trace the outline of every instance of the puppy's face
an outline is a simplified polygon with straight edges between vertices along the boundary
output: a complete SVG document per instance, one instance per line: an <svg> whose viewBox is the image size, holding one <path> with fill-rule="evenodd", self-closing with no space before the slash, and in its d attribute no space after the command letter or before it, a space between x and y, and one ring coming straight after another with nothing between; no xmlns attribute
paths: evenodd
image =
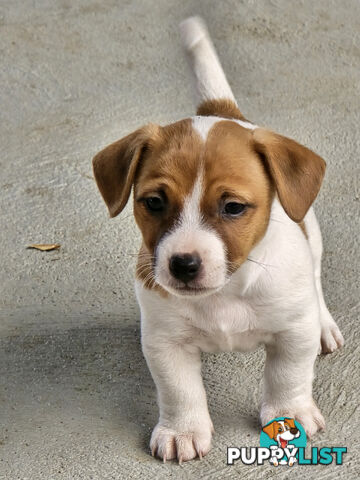
<svg viewBox="0 0 360 480"><path fill-rule="evenodd" d="M202 116L181 121L163 128L151 125L143 128L103 150L94 158L94 172L98 185L112 216L117 215L125 205L133 184L134 188L134 216L143 236L143 248L137 275L150 286L156 283L172 294L184 296L210 294L223 287L231 275L247 258L251 249L263 237L268 224L272 199L276 189L283 206L291 218L300 222L316 195L323 175L324 162L312 152L294 142L262 129L247 129L234 121L219 119L215 122Z"/></svg>
<svg viewBox="0 0 360 480"><path fill-rule="evenodd" d="M232 121L219 121L210 129L206 138L202 138L196 128L196 122L185 120L162 130L162 139L144 157L134 183L134 214L142 233L146 248L153 255L155 281L170 292L179 295L202 295L211 293L223 287L230 275L247 257L254 244L263 236L268 222L272 192L271 183L260 158L251 146L251 132Z"/></svg>

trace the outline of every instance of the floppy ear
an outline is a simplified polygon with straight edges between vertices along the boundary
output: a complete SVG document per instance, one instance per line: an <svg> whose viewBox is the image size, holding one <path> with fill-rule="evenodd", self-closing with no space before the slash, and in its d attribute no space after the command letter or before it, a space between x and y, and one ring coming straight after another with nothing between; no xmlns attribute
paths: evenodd
<svg viewBox="0 0 360 480"><path fill-rule="evenodd" d="M151 148L157 136L160 129L157 125L150 124L139 129L125 137L110 145L98 153L93 159L93 169L96 183L107 206L111 217L118 215L124 208L129 198L135 175L139 162L146 150Z"/></svg>
<svg viewBox="0 0 360 480"><path fill-rule="evenodd" d="M274 182L280 202L288 216L294 221L298 223L302 221L306 213L315 199L318 193L324 176L326 165L324 160L313 152L305 147L292 140L265 129L258 128L253 131L253 137L255 150L261 155L270 174Z"/></svg>
<svg viewBox="0 0 360 480"><path fill-rule="evenodd" d="M289 428L296 428L295 422L294 419L290 418L285 418L284 421L286 423L291 427Z"/></svg>
<svg viewBox="0 0 360 480"><path fill-rule="evenodd" d="M271 439L274 439L275 437L275 422L273 422L268 425L262 428L262 431L266 433Z"/></svg>

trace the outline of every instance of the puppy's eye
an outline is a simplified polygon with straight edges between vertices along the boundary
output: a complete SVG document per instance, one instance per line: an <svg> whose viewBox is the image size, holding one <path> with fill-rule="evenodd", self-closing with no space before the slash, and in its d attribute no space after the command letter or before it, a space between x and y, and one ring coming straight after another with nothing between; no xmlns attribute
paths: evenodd
<svg viewBox="0 0 360 480"><path fill-rule="evenodd" d="M246 207L246 205L241 203L235 202L229 202L224 205L223 210L223 214L228 216L232 216L234 217L239 216L245 211Z"/></svg>
<svg viewBox="0 0 360 480"><path fill-rule="evenodd" d="M165 202L163 198L159 196L153 196L145 199L145 204L147 209L152 212L160 212L164 210L165 206Z"/></svg>

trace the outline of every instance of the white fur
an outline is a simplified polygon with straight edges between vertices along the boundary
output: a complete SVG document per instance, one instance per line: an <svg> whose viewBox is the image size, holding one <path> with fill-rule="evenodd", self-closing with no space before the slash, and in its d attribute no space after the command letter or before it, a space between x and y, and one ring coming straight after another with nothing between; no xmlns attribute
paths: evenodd
<svg viewBox="0 0 360 480"><path fill-rule="evenodd" d="M208 294L223 286L226 278L225 247L223 243L216 232L203 224L200 209L200 203L203 193L203 169L200 163L198 176L195 181L192 192L185 200L183 210L178 221L175 226L159 243L156 250L155 279L163 288L174 294L180 295L179 288L183 284L171 275L169 269L169 261L171 257L176 254L191 254L195 252L199 255L202 261L201 270L198 277L187 284L194 289L207 289ZM193 292L183 292L183 295L191 295Z"/></svg>
<svg viewBox="0 0 360 480"><path fill-rule="evenodd" d="M199 295L184 298L174 294L165 297L153 290L146 289L141 281L136 281L136 292L141 311L142 341L143 351L157 388L160 413L159 421L153 432L150 445L153 452L165 460L177 457L181 461L206 454L211 447L212 426L201 376L200 352L237 351L249 351L264 343L267 352L263 393L260 414L263 425L279 415L298 419L309 436L324 427L324 420L312 398L313 367L321 339L324 351L331 351L343 344L342 336L326 307L321 289L320 270L322 248L320 231L312 208L306 216L305 224L309 237L309 242L296 224L288 217L277 199L273 202L269 224L265 236L250 253L251 262L247 261L227 280L225 270L225 246L216 233L203 225L200 212L200 201L202 193L202 174L200 173L190 196L186 199L180 220L173 230L160 241L157 251L156 280L170 292L176 294L176 286L168 271L169 257L175 253L190 253L196 249L201 256L206 271L199 281L203 286L214 289L209 296ZM182 24L183 39L193 65L200 99L234 98L205 27L198 18L190 18ZM192 124L205 141L213 123L222 120L217 117L195 117ZM244 128L255 129L256 125L236 120Z"/></svg>
<svg viewBox="0 0 360 480"><path fill-rule="evenodd" d="M191 17L180 24L180 29L184 46L188 54L188 56L195 78L198 97L198 101L202 101L222 98L231 99L236 103L233 93L228 83L209 35L205 23L198 17Z"/></svg>
<svg viewBox="0 0 360 480"><path fill-rule="evenodd" d="M313 365L319 348L321 328L331 336L330 327L335 329L338 340L338 345L342 345L342 337L328 311L323 309L318 277L321 251L314 234L314 214L311 208L304 220L312 242L308 242L298 225L289 218L276 198L272 207L270 222L265 236L251 252L251 259L261 263L245 262L232 276L229 282L218 292L206 297L196 296L185 299L172 295L165 298L154 291L146 289L140 281L136 281L136 291L141 310L142 336L143 351L157 387L160 411L159 422L153 433L151 444L160 457L171 458L177 455L185 460L193 458L200 452L205 453L210 449L212 425L207 407L206 396L201 377L200 352L237 351L251 351L263 343L267 351L263 396L260 417L263 425L277 416L287 416L298 419L310 436L324 426L324 420L312 398ZM184 442L177 449L171 446L180 439Z"/></svg>
<svg viewBox="0 0 360 480"><path fill-rule="evenodd" d="M205 142L207 138L209 133L209 132L214 125L219 122L225 120L234 122L238 124L244 128L251 130L255 130L258 126L246 121L237 120L235 119L231 119L215 116L194 116L192 119L192 125L195 130L201 137Z"/></svg>
<svg viewBox="0 0 360 480"><path fill-rule="evenodd" d="M344 341L343 337L340 331L327 308L323 294L321 282L321 260L323 247L322 246L322 239L319 225L314 212L311 208L306 217L306 224L308 231L308 238L313 258L315 282L319 299L321 331L321 349L323 353L331 353L343 345Z"/></svg>
<svg viewBox="0 0 360 480"><path fill-rule="evenodd" d="M247 121L238 120L234 119L233 121L234 121L238 124L244 128L252 130L254 130L259 127L258 126Z"/></svg>
<svg viewBox="0 0 360 480"><path fill-rule="evenodd" d="M192 125L194 129L200 136L205 143L206 140L209 132L212 127L221 120L219 117L213 116L196 116L192 118Z"/></svg>

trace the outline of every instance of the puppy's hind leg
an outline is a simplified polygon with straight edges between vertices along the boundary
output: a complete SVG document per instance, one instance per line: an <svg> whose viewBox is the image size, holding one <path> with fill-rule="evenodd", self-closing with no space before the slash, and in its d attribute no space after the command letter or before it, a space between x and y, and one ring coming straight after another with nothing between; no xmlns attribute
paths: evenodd
<svg viewBox="0 0 360 480"><path fill-rule="evenodd" d="M322 239L320 229L313 209L311 207L305 218L305 224L311 251L313 258L315 282L319 300L321 332L321 353L331 353L343 346L344 342L343 336L333 318L327 308L324 297L321 282L321 268L322 246Z"/></svg>

